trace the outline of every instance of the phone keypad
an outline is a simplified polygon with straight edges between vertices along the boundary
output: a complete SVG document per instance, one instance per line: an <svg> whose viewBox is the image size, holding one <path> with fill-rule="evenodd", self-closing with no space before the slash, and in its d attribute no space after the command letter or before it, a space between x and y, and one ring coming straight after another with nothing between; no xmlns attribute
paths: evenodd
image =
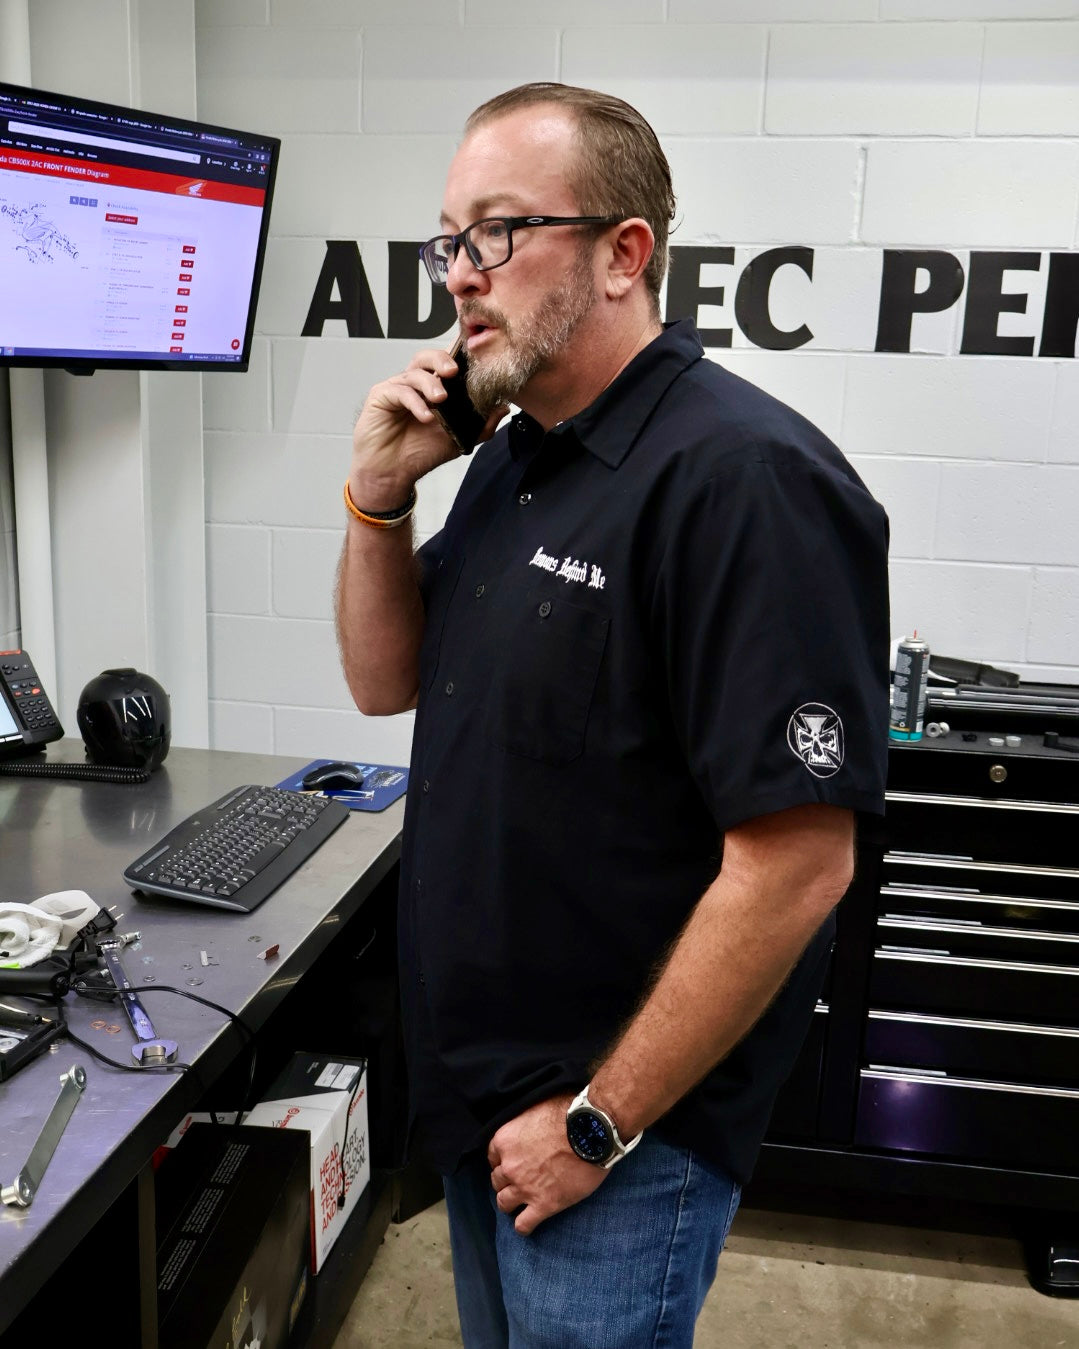
<svg viewBox="0 0 1079 1349"><path fill-rule="evenodd" d="M4 652L3 656L14 657L18 659L0 659L0 676L5 683L20 717L28 730L50 730L60 724L37 678L36 673L23 652Z"/></svg>
<svg viewBox="0 0 1079 1349"><path fill-rule="evenodd" d="M32 730L49 728L58 724L55 714L37 681L30 679L7 684L20 716L28 728Z"/></svg>

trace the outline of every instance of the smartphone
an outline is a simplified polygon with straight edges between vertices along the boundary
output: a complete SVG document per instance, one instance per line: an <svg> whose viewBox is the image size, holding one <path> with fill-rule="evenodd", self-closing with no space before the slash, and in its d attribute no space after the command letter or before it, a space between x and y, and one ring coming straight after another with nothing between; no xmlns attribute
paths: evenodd
<svg viewBox="0 0 1079 1349"><path fill-rule="evenodd" d="M466 385L467 353L463 337L459 337L448 354L456 361L458 368L457 374L441 380L448 396L442 403L430 405L432 411L463 454L470 454L474 449L488 418L476 409L468 395Z"/></svg>

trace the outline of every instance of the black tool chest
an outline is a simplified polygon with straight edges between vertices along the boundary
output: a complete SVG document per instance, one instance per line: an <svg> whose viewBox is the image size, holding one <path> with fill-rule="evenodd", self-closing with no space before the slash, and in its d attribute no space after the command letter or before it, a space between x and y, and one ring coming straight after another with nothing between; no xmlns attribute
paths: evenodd
<svg viewBox="0 0 1079 1349"><path fill-rule="evenodd" d="M1079 723L1046 720L1036 707L1026 723L1011 716L999 730L970 715L936 739L890 744L886 818L860 821L857 878L840 908L830 974L801 1057L778 1102L757 1173L772 1179L804 1177L812 1157L812 1174L824 1185L960 1199L1054 1215L1047 1225L1045 1267L1030 1273L1042 1291L1079 1296L1079 752Z"/></svg>

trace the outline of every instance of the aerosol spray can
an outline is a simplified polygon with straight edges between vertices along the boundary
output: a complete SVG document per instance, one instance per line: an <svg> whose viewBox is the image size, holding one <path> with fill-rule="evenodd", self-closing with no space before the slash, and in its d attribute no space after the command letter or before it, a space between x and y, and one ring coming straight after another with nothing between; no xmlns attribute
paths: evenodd
<svg viewBox="0 0 1079 1349"><path fill-rule="evenodd" d="M928 645L914 630L913 636L902 638L898 645L892 688L889 734L893 740L916 741L922 739L926 700L930 653Z"/></svg>

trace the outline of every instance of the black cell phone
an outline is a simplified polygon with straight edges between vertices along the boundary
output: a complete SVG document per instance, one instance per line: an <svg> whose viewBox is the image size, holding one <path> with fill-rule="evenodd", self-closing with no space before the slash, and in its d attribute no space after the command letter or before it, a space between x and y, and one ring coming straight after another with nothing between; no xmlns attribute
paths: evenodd
<svg viewBox="0 0 1079 1349"><path fill-rule="evenodd" d="M459 366L457 374L441 380L448 396L443 402L431 405L432 410L444 428L458 446L462 454L470 454L475 448L487 420L486 416L477 410L468 396L466 384L467 354L463 338L459 337L449 353Z"/></svg>

